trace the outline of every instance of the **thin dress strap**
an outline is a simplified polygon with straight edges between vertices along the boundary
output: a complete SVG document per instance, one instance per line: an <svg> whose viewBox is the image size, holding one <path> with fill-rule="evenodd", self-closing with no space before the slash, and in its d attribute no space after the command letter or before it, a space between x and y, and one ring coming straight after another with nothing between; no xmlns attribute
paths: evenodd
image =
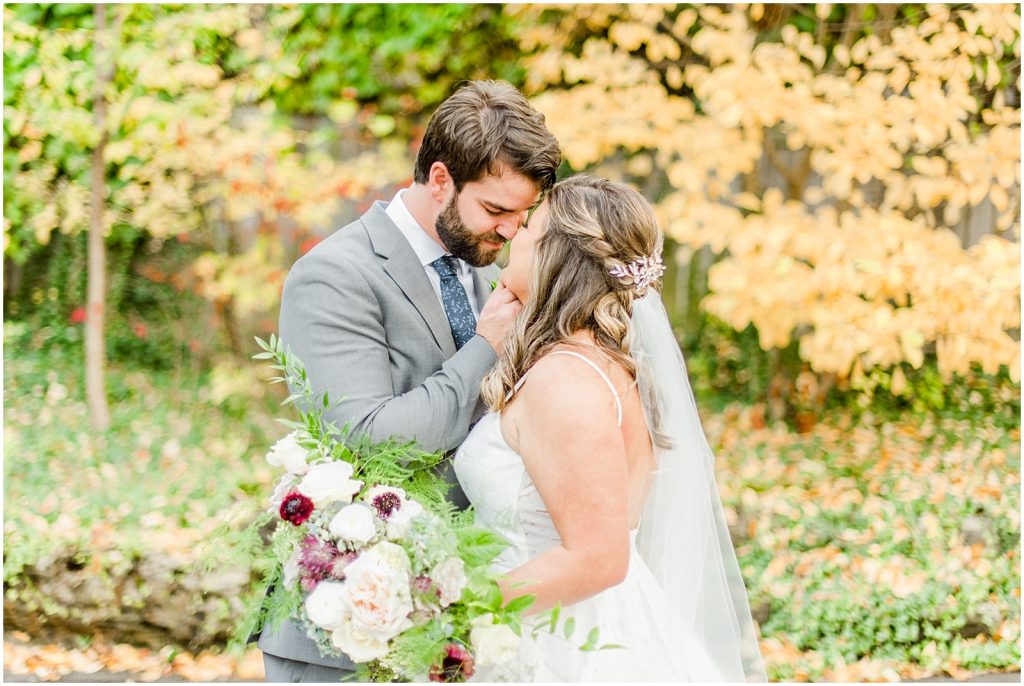
<svg viewBox="0 0 1024 686"><path fill-rule="evenodd" d="M616 404L617 412L617 425L621 428L622 418L622 405L618 394L612 382L603 370L595 363L584 355L573 351L565 350L557 350L549 352L550 355L559 354L571 355L578 358L590 365L601 377L609 387L613 395Z"/></svg>

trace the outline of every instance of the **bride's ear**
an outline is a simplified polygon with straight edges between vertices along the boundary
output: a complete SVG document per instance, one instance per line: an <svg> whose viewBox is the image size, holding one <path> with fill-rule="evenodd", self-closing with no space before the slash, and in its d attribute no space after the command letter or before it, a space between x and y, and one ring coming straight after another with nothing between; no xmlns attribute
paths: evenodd
<svg viewBox="0 0 1024 686"><path fill-rule="evenodd" d="M428 175L427 185L433 200L441 205L446 205L449 197L454 190L454 182L445 164L439 161L435 161L431 166Z"/></svg>

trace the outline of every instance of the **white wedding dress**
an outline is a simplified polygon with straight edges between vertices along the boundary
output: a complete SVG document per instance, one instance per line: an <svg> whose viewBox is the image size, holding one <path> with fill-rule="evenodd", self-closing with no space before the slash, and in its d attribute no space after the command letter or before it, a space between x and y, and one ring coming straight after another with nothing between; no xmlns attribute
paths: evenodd
<svg viewBox="0 0 1024 686"><path fill-rule="evenodd" d="M534 640L525 629L518 659L492 670L479 669L473 681L627 681L716 682L737 680L734 675L723 674L702 644L687 627L637 549L637 531L632 531L629 569L623 582L581 602L562 608L558 631L554 636L543 628ZM454 457L454 467L463 490L475 508L477 523L501 534L511 544L495 562L497 571L511 571L560 542L560 537L520 457L503 438L499 413L486 414L475 426ZM578 648L592 627L600 628L600 644L619 644L623 647L583 653ZM583 355L564 350L553 353L575 355L593 367L606 381L618 407L621 426L621 403L611 382L600 368ZM561 628L567 617L574 617L576 629L571 643L562 637Z"/></svg>

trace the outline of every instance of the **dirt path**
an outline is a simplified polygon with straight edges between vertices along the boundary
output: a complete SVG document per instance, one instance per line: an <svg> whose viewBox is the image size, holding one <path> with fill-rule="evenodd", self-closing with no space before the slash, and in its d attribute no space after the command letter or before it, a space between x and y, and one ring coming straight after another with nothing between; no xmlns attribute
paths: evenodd
<svg viewBox="0 0 1024 686"><path fill-rule="evenodd" d="M69 673L56 680L62 683L115 683L138 682L142 681L137 673L101 671L93 674ZM959 681L950 678L936 677L922 680L903 682L906 683L1021 683L1021 672L983 674L964 681ZM4 672L3 678L5 682L21 683L40 682L40 678L30 675L17 675ZM164 676L151 683L187 683L187 680L178 675ZM213 679L211 683L252 683L239 679Z"/></svg>
<svg viewBox="0 0 1024 686"><path fill-rule="evenodd" d="M203 652L196 655L183 651L175 652L168 648L158 651L121 644L91 644L76 648L34 642L25 634L15 631L4 634L4 682L19 683L55 682L66 683L242 683L263 682L262 654L256 648L240 656ZM1021 683L1021 672L1009 672L980 674L961 679L938 676L917 680L909 680L905 683Z"/></svg>
<svg viewBox="0 0 1024 686"><path fill-rule="evenodd" d="M94 640L76 647L36 642L23 632L13 631L4 633L3 652L4 656L3 677L5 682L32 682L51 681L73 683L176 682L260 682L264 676L261 652L254 648L241 655L234 655L204 651L197 654L166 648L155 650L118 643L108 643Z"/></svg>

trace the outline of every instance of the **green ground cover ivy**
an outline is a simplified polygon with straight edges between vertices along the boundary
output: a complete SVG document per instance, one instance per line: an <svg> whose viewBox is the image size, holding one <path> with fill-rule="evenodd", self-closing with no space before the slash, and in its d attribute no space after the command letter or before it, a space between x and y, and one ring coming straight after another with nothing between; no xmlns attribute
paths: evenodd
<svg viewBox="0 0 1024 686"><path fill-rule="evenodd" d="M855 421L849 412L829 414L807 434L797 434L783 423L766 423L757 405L724 403L704 415L705 428L717 458L718 482L772 679L861 681L888 669L899 675L1015 668L1020 659L1020 433L1000 419L907 414L897 420L863 412ZM105 438L89 431L78 347L42 346L21 323L5 325L5 589L16 598L23 568L57 551L76 551L80 564L123 564L124 555L107 556L102 549L135 555L148 550L170 549L191 556L227 510L261 502L272 488L272 472L263 459L268 446L286 431L272 421L281 399L249 369L240 371L238 380L181 366L156 371L130 363L114 364L110 376L113 424Z"/></svg>

